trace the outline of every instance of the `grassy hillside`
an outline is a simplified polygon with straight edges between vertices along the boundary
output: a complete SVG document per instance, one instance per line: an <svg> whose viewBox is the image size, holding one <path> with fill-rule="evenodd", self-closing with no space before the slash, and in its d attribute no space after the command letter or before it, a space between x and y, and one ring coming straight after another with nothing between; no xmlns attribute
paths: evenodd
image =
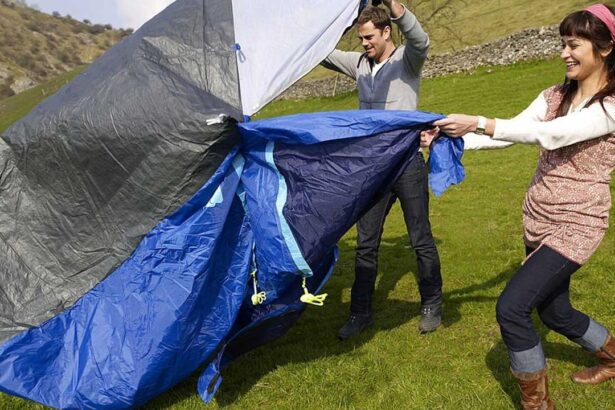
<svg viewBox="0 0 615 410"><path fill-rule="evenodd" d="M78 74L84 70L86 66L81 66L68 72L58 76L51 80L32 88L12 97L0 100L0 132L4 131L11 124L28 113L41 101L54 93L60 88L72 80Z"/></svg>
<svg viewBox="0 0 615 410"><path fill-rule="evenodd" d="M532 28L559 23L565 15L594 3L596 1L568 0L481 0L477 1L461 0L424 0L415 2L417 14L428 31L432 39L432 53L439 53L460 49L465 46L479 44L490 41L527 28ZM430 19L430 17L440 6L444 8ZM449 3L447 7L443 5Z"/></svg>
<svg viewBox="0 0 615 410"><path fill-rule="evenodd" d="M399 206L395 206L387 219L380 257L380 271L375 298L375 327L355 339L344 342L337 341L336 333L347 317L353 272L355 232L351 230L340 242L341 257L334 274L324 290L330 295L323 307L309 307L297 324L282 339L244 355L221 374L224 379L219 394L210 406L204 406L196 394L196 375L147 405L147 409L191 410L201 408L251 409L256 408L287 409L507 409L519 407L519 397L515 383L509 373L508 360L494 316L495 303L498 295L523 258L521 235L521 202L536 163L537 148L529 146L516 146L503 150L468 152L463 156L468 178L459 186L453 187L439 199L432 198L431 218L442 262L444 281L444 326L432 335L420 336L417 332L419 297L414 277L416 270ZM561 80L563 73L561 62L552 60L479 70L474 75L455 75L423 81L421 109L433 111L480 113L491 116L508 117L520 111L544 88ZM615 383L593 386L579 386L570 381L569 374L580 367L593 363L588 354L565 339L537 324L548 358L552 396L560 409L615 409ZM588 312L611 329L615 329L615 310L609 302L615 288L611 275L615 268L615 235L610 232L595 256L573 277L571 294L576 307ZM356 95L351 93L334 99L323 99L272 103L260 116L270 116L304 111L337 110L356 107ZM0 408L10 410L38 409L43 407L15 398L0 394Z"/></svg>
<svg viewBox="0 0 615 410"><path fill-rule="evenodd" d="M10 0L0 0L0 98L11 96L30 84L48 80L60 74L71 70L83 64L90 63L123 37L131 32L131 30L115 30L110 26L78 21L69 16L51 15L43 13Z"/></svg>

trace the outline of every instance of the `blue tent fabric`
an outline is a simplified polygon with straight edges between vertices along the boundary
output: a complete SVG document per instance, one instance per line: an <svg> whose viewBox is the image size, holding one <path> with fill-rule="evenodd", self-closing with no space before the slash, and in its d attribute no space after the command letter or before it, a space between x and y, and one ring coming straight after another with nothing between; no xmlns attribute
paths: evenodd
<svg viewBox="0 0 615 410"><path fill-rule="evenodd" d="M288 197L284 211L284 216L293 229L293 234L303 251L303 255L309 265L316 264L327 250L335 246L339 238L340 226L345 233L375 200L391 189L391 182L396 180L418 148L418 130L399 130L380 134L376 140L371 137L358 138L349 142L345 140L328 142L315 146L304 147L300 156L295 156L293 146L279 143L276 150L276 161L281 172L289 182L289 191L293 194ZM327 195L319 194L325 183L327 188ZM364 156L366 152L370 152L368 159ZM336 207L331 207L330 203L335 203ZM331 220L335 220L335 225L331 224Z"/></svg>
<svg viewBox="0 0 615 410"><path fill-rule="evenodd" d="M241 203L234 195L240 181L241 159L234 150L201 190L174 214L165 219L145 237L137 249L118 269L70 308L40 326L29 329L0 346L0 388L6 392L58 408L128 408L147 401L189 375L215 349L232 325L243 299L248 273L252 238ZM227 199L219 202L216 193Z"/></svg>
<svg viewBox="0 0 615 410"><path fill-rule="evenodd" d="M249 142L258 138L294 144L308 145L327 141L370 136L401 129L424 128L430 128L429 123L445 117L440 114L418 111L388 110L347 110L322 113L298 114L272 118L264 120L240 124L240 131L245 141Z"/></svg>
<svg viewBox="0 0 615 410"><path fill-rule="evenodd" d="M430 148L430 155L429 164L430 168L429 179L429 183L433 193L437 197L441 196L442 194L449 186L459 184L465 179L465 170L461 162L464 150L464 142L463 138L456 138L442 137L436 139Z"/></svg>
<svg viewBox="0 0 615 410"><path fill-rule="evenodd" d="M197 385L201 397L210 401L221 382L220 371L236 356L282 335L299 317L305 306L299 299L302 293L301 280L306 277L309 292L318 293L333 271L337 255L336 243L366 210L387 190L418 150L418 133L441 115L427 113L395 111L350 111L346 112L305 114L237 125L243 142L229 153L207 182L186 202L149 232L126 261L72 306L38 326L34 326L0 344L0 390L58 408L118 409L139 406L178 383L201 366L205 366ZM451 172L450 159L459 153L450 145L443 145L439 153L450 165L441 167L443 175ZM253 270L258 281L258 291L266 293L266 301L256 306L251 303Z"/></svg>

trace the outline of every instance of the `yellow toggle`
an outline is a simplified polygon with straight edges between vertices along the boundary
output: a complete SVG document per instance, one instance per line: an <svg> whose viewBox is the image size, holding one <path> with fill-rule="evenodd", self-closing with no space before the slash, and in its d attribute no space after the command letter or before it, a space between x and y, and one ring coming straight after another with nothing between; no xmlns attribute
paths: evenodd
<svg viewBox="0 0 615 410"><path fill-rule="evenodd" d="M255 270L250 273L252 274L251 275L253 280L253 285L254 293L251 297L252 304L256 306L256 305L260 305L266 301L266 292L262 291L258 293L257 287L256 270Z"/></svg>
<svg viewBox="0 0 615 410"><path fill-rule="evenodd" d="M306 279L304 276L302 283L302 287L305 293L300 297L300 301L304 303L313 305L318 306L323 306L326 298L329 294L314 295L309 292L306 285Z"/></svg>

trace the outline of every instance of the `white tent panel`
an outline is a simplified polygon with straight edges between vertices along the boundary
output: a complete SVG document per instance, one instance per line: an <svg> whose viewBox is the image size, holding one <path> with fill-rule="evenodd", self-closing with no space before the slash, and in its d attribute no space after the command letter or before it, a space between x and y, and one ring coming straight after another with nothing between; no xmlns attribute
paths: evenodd
<svg viewBox="0 0 615 410"><path fill-rule="evenodd" d="M233 10L235 39L239 49L237 52L240 88L243 110L244 115L252 115L307 73L328 55L334 48L346 28L351 25L358 12L360 0L233 0Z"/></svg>

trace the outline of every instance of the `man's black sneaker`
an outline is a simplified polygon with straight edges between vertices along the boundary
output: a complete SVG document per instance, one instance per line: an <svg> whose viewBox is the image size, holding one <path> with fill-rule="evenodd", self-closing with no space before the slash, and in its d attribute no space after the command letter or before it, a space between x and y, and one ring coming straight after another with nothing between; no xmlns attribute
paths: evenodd
<svg viewBox="0 0 615 410"><path fill-rule="evenodd" d="M421 308L420 316L419 330L422 334L431 332L435 330L439 327L441 323L442 313L442 309L441 304L435 304L433 305L423 305Z"/></svg>
<svg viewBox="0 0 615 410"><path fill-rule="evenodd" d="M373 319L371 314L355 314L351 313L346 323L342 326L338 332L338 338L341 340L345 340L359 333L374 324Z"/></svg>

